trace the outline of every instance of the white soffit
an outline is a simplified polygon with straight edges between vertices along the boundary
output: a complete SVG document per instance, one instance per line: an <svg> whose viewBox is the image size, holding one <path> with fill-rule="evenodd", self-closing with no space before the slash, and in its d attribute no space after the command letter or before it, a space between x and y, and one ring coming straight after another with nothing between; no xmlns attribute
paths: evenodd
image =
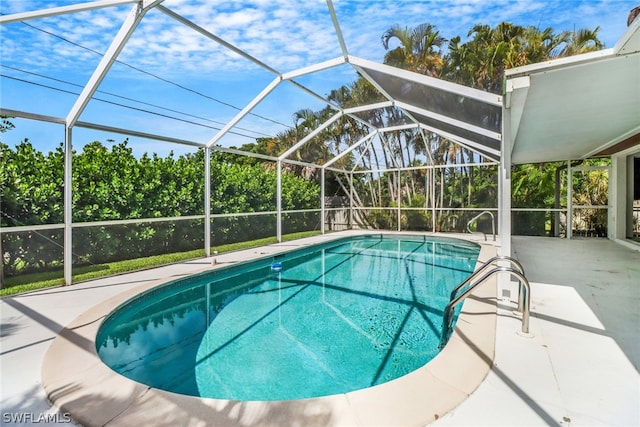
<svg viewBox="0 0 640 427"><path fill-rule="evenodd" d="M616 54L620 55L640 52L640 19L636 18L632 24L628 27L623 36L616 44L613 49Z"/></svg>
<svg viewBox="0 0 640 427"><path fill-rule="evenodd" d="M615 48L509 70L506 74L506 108L510 108L512 160L514 164L576 159L588 157L640 132L640 50L637 45L640 41L640 22L636 21L627 31Z"/></svg>

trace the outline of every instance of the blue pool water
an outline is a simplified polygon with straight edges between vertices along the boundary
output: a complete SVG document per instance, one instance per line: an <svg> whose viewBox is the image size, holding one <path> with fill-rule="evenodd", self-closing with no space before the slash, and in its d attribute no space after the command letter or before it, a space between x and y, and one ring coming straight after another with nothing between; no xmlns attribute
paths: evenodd
<svg viewBox="0 0 640 427"><path fill-rule="evenodd" d="M442 314L452 288L472 272L479 253L479 246L470 242L429 236L369 236L345 239L268 258L223 268L171 282L128 301L105 320L99 331L96 344L101 359L116 372L152 387L189 395L234 400L288 400L343 393L380 384L409 373L431 360L438 352Z"/></svg>

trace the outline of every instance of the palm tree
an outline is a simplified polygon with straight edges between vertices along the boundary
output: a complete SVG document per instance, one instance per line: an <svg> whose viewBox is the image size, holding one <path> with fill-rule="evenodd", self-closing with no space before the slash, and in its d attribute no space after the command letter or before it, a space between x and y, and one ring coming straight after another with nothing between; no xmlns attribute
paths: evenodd
<svg viewBox="0 0 640 427"><path fill-rule="evenodd" d="M504 22L492 28L488 25L475 25L468 34L469 40L463 44L460 37L455 37L450 40L448 47L448 54L445 59L446 64L443 75L448 79L495 93L501 93L504 70L533 63L540 62L554 58L578 54L601 49L603 45L597 37L599 27L593 30L583 29L571 32L554 33L553 28L540 29L536 27L523 27Z"/></svg>
<svg viewBox="0 0 640 427"><path fill-rule="evenodd" d="M387 51L384 60L385 64L394 66L434 77L440 76L444 65L444 60L441 50L446 41L433 24L423 23L414 28L394 26L385 31L381 38L383 46ZM404 131L389 135L390 139L382 144L384 158L388 168L390 163L403 167L413 163L410 148L415 147L418 136L415 131ZM403 117L395 108L390 108L385 111L386 122L390 125L400 123ZM405 189L408 200L410 201L415 190L414 174L410 174L409 179L405 181ZM392 194L397 187L397 183L392 183L396 176L391 173L389 180L389 193ZM391 42L394 38L400 44L395 48L390 50ZM405 150L401 149L404 143Z"/></svg>
<svg viewBox="0 0 640 427"><path fill-rule="evenodd" d="M460 37L452 38L449 44L449 53L445 59L447 64L446 75L451 80L495 93L500 93L502 89L502 76L506 67L520 65L523 61L522 44L525 28L504 22L492 28L488 25L475 25L468 33L469 41L461 45Z"/></svg>
<svg viewBox="0 0 640 427"><path fill-rule="evenodd" d="M440 36L439 33L432 24L425 23L419 25L414 28L402 28L396 25L388 29L382 36L382 43L387 53L384 59L384 63L390 65L431 76L438 76L442 69L444 62L441 53L441 49L446 39ZM389 51L391 39L397 39L399 42L399 46Z"/></svg>
<svg viewBox="0 0 640 427"><path fill-rule="evenodd" d="M599 26L592 30L586 29L581 29L577 31L569 32L565 32L561 35L565 43L562 49L554 56L565 57L599 50L604 48L604 44L598 38L597 34L600 29Z"/></svg>
<svg viewBox="0 0 640 427"><path fill-rule="evenodd" d="M528 27L523 30L521 37L520 48L516 60L512 62L507 61L505 64L506 68L512 68L533 63L541 62L552 57L554 52L563 41L563 36L554 34L553 29L549 28L542 30L536 27Z"/></svg>

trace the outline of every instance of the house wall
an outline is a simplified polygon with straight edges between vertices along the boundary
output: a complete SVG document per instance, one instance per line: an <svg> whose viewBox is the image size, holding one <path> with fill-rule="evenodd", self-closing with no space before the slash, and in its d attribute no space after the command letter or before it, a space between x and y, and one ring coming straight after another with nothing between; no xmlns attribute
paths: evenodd
<svg viewBox="0 0 640 427"><path fill-rule="evenodd" d="M617 239L624 240L632 235L633 219L634 161L634 157L640 156L640 148L636 147L629 149L611 156L611 174L609 182L609 203L610 209L608 235L609 239Z"/></svg>
<svg viewBox="0 0 640 427"><path fill-rule="evenodd" d="M609 181L609 203L610 207L609 212L608 237L611 239L624 238L626 231L626 215L627 161L626 156L613 155L611 159L611 175Z"/></svg>

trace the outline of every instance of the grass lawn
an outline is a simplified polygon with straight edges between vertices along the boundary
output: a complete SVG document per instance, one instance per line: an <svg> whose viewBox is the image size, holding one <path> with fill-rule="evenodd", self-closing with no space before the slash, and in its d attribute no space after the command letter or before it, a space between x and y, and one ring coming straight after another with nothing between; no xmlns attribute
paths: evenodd
<svg viewBox="0 0 640 427"><path fill-rule="evenodd" d="M194 251L159 255L96 265L85 266L74 268L72 279L74 283L111 275L151 268L163 265L205 257L204 249L192 250ZM47 272L21 275L4 279L3 287L0 291L0 297L7 296L54 286L59 286L64 284L63 270L56 270ZM219 253L229 252L277 243L276 236L261 239L218 246L210 249ZM320 234L319 230L295 233L281 236L284 242Z"/></svg>

